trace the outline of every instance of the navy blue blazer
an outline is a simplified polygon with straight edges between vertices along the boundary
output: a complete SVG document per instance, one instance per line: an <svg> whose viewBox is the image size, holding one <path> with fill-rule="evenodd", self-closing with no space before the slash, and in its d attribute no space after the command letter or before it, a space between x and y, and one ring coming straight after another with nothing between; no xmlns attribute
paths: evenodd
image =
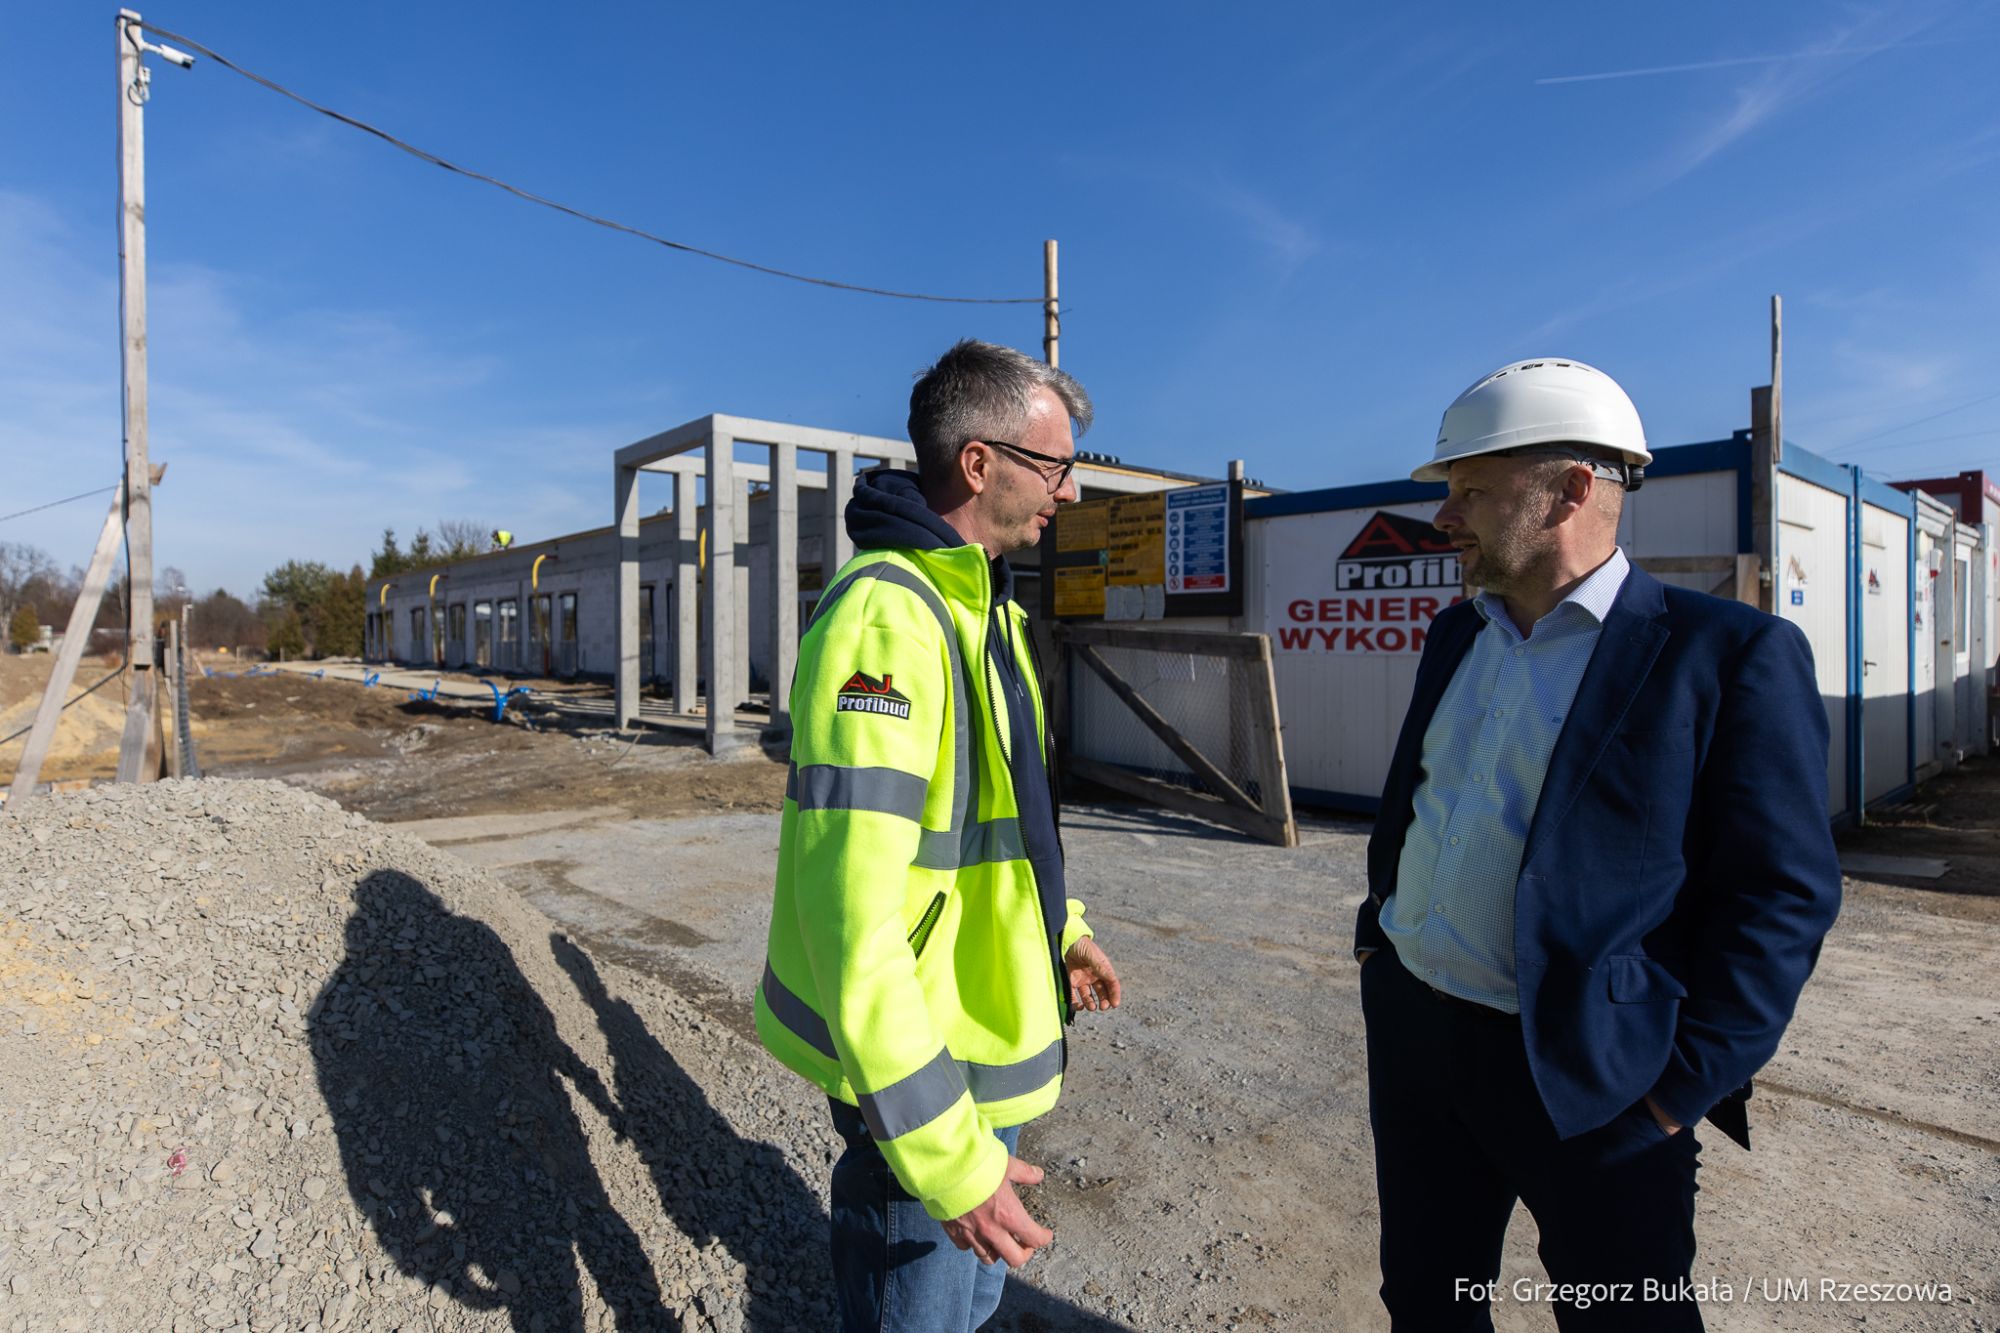
<svg viewBox="0 0 2000 1333"><path fill-rule="evenodd" d="M1663 584L1635 566L1620 590L1556 745L1527 839L1515 895L1515 969L1529 1067L1559 1135L1566 1138L1605 1124L1649 1092L1673 1120L1690 1125L1705 1116L1746 1147L1748 1082L1774 1052L1839 908L1841 877L1827 815L1828 728L1807 641L1797 626L1744 605ZM1394 885L1421 771L1422 740L1441 697L1484 620L1469 601L1440 612L1427 639L1368 850L1369 896L1358 912L1356 948L1389 948L1377 916Z"/></svg>

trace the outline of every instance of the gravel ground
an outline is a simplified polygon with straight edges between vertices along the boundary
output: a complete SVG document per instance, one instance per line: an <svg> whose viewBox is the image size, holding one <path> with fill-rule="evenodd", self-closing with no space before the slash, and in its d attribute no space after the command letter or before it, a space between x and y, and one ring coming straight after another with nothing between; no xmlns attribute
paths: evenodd
<svg viewBox="0 0 2000 1333"><path fill-rule="evenodd" d="M820 1196L833 1137L790 1079L660 985L593 959L480 871L315 796L271 782L213 782L101 788L0 813L0 1069L11 1125L0 1168L0 1328L29 1329L790 1329L826 1325Z"/></svg>
<svg viewBox="0 0 2000 1333"><path fill-rule="evenodd" d="M11 1134L0 1145L0 1329L824 1329L824 1188L834 1143L819 1099L745 1038L745 999L761 953L773 819L736 813L603 824L615 809L430 821L417 827L451 852L278 783L212 781L98 789L0 811L0 1075ZM1365 825L1316 823L1297 852L1261 847L1171 814L1103 806L1076 810L1066 826L1073 878L1127 984L1127 1007L1072 1029L1073 1074L1062 1105L1023 1135L1023 1155L1050 1169L1028 1203L1059 1237L1009 1289L998 1330L1375 1328L1374 1203L1349 937ZM1950 1281L1954 1307L1759 1298L1708 1305L1713 1329L1988 1329L2000 1281L2000 1054L1991 899L1858 882L1754 1111L1758 1151L1747 1155L1709 1135L1696 1276L1725 1281ZM1502 1281L1540 1276L1525 1214L1509 1236ZM1497 1311L1502 1330L1548 1329L1547 1308L1513 1302Z"/></svg>

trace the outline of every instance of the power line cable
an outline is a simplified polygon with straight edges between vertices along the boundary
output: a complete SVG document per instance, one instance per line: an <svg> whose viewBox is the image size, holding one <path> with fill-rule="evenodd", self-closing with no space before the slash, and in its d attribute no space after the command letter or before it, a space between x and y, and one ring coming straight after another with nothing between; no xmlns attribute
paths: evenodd
<svg viewBox="0 0 2000 1333"><path fill-rule="evenodd" d="M900 299L955 304L1008 305L1044 305L1045 297L965 297L901 291L807 275L732 256L671 239L553 200L486 174L462 167L367 123L316 102L268 78L243 68L197 41L142 21L136 26L160 38L189 48L227 69L324 116L367 133L412 156L456 174L494 186L525 201L671 249L772 276L833 289Z"/></svg>
<svg viewBox="0 0 2000 1333"><path fill-rule="evenodd" d="M5 515L0 515L0 522L4 522L89 497L107 493L118 489L118 483L75 495Z"/></svg>
<svg viewBox="0 0 2000 1333"><path fill-rule="evenodd" d="M1969 408L2000 398L2000 390L1901 424L1872 436L1826 451L1829 457L1860 451L1865 446L1918 425L1924 424Z"/></svg>

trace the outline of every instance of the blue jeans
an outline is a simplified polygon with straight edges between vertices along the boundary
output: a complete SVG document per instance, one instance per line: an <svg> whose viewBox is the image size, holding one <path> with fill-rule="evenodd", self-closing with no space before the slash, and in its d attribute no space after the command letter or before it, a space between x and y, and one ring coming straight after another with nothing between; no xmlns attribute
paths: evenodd
<svg viewBox="0 0 2000 1333"><path fill-rule="evenodd" d="M834 1125L848 1146L833 1168L831 1188L831 1249L839 1329L844 1333L971 1333L988 1321L999 1305L1008 1271L1003 1261L982 1264L972 1252L957 1249L921 1203L903 1189L879 1151L858 1109L830 1100ZM1019 1126L993 1131L1011 1155L1016 1148Z"/></svg>

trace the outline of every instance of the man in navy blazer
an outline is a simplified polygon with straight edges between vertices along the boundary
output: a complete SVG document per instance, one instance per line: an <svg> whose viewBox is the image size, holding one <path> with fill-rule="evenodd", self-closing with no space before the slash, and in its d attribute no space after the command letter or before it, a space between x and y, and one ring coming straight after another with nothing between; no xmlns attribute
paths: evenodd
<svg viewBox="0 0 2000 1333"><path fill-rule="evenodd" d="M1476 383L1446 412L1434 460L1414 475L1450 483L1433 524L1449 538L1478 597L1439 613L1427 638L1368 851L1369 891L1356 922L1382 1227L1382 1295L1397 1330L1490 1330L1492 1301L1504 1232L1517 1200L1534 1215L1561 1329L1701 1329L1689 1283L1694 1253L1695 1123L1705 1117L1746 1147L1749 1080L1774 1052L1838 909L1841 879L1827 821L1827 723L1805 637L1793 625L1740 604L1663 584L1630 564L1615 542L1622 503L1650 460L1636 410L1609 376L1574 361L1518 362Z"/></svg>

